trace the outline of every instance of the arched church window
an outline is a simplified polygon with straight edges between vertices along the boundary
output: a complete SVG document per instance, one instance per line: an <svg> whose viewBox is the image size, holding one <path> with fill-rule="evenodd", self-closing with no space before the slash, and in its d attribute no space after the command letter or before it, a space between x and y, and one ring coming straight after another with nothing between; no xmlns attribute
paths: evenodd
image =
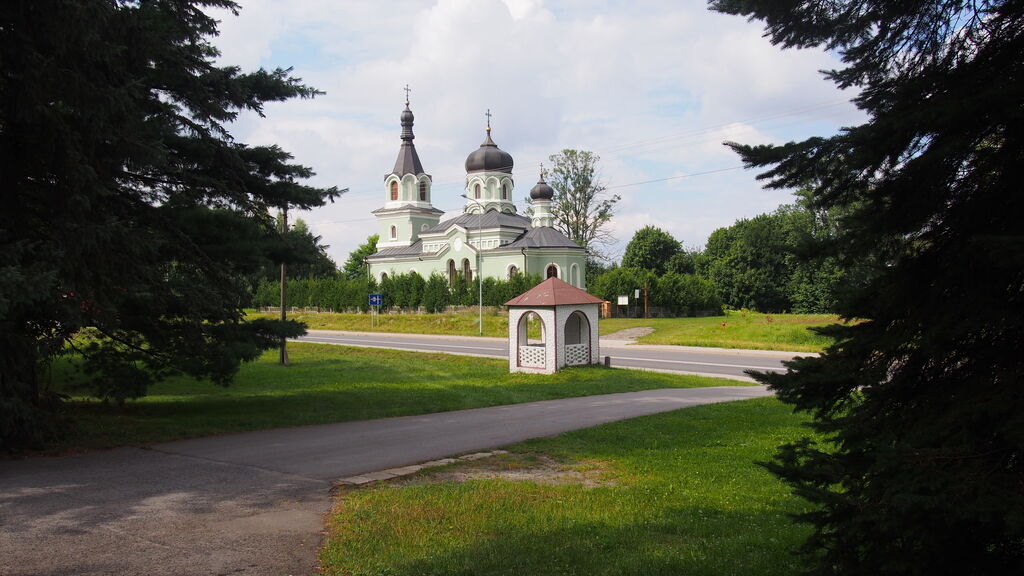
<svg viewBox="0 0 1024 576"><path fill-rule="evenodd" d="M420 182L419 185L419 200L422 201L426 201L426 183L424 182Z"/></svg>
<svg viewBox="0 0 1024 576"><path fill-rule="evenodd" d="M453 259L449 259L447 264L448 272L449 284L453 286L456 279L456 265Z"/></svg>
<svg viewBox="0 0 1024 576"><path fill-rule="evenodd" d="M390 188L390 197L392 201L398 201L398 181L392 181Z"/></svg>
<svg viewBox="0 0 1024 576"><path fill-rule="evenodd" d="M475 186L474 191L474 198L476 199L480 199L481 195L481 187L479 183L478 182Z"/></svg>
<svg viewBox="0 0 1024 576"><path fill-rule="evenodd" d="M509 267L508 274L508 279L512 279L519 273L518 268L514 265L513 265Z"/></svg>
<svg viewBox="0 0 1024 576"><path fill-rule="evenodd" d="M508 194L508 185L503 183L502 188L502 198L503 200L507 200Z"/></svg>
<svg viewBox="0 0 1024 576"><path fill-rule="evenodd" d="M390 228L390 238L392 239L396 239L397 237L397 230L396 226L392 225Z"/></svg>
<svg viewBox="0 0 1024 576"><path fill-rule="evenodd" d="M550 264L546 270L546 279L551 278L558 278L558 267L554 264Z"/></svg>
<svg viewBox="0 0 1024 576"><path fill-rule="evenodd" d="M463 259L462 264L463 270L463 274L467 283L468 284L472 282L472 271L469 259Z"/></svg>

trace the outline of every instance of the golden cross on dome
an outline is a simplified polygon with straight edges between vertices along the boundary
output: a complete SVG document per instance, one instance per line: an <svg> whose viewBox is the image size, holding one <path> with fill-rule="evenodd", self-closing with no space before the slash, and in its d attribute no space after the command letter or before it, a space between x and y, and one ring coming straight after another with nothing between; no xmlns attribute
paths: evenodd
<svg viewBox="0 0 1024 576"><path fill-rule="evenodd" d="M407 83L404 88L404 90L406 94L406 102L405 102L408 106L409 102L409 94L411 91L411 89Z"/></svg>
<svg viewBox="0 0 1024 576"><path fill-rule="evenodd" d="M486 128L487 132L491 132L490 119L492 115L489 110L489 107L484 115L487 117L487 126Z"/></svg>

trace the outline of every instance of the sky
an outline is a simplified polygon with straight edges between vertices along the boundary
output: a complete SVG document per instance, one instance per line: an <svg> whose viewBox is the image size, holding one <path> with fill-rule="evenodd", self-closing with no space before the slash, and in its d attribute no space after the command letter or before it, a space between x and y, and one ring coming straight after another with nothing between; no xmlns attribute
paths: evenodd
<svg viewBox="0 0 1024 576"><path fill-rule="evenodd" d="M384 178L394 165L399 148L406 84L415 118L415 143L425 171L433 176L432 203L451 217L462 211L466 157L484 141L485 111L491 110L492 139L514 157L515 203L522 214L542 161L565 148L589 150L599 155L598 176L609 192L622 196L609 227L616 240L605 252L618 261L635 231L649 224L667 231L690 249L702 247L713 230L792 202L792 190L766 190L722 142L779 143L832 134L865 118L850 102L856 93L840 91L819 72L840 66L834 55L814 50L780 50L764 38L761 23L707 11L704 0L367 0L240 0L240 15L217 11L221 35L213 41L221 52L219 63L249 69L282 67L326 94L314 99L267 104L263 117L244 113L229 129L237 141L252 145L278 144L316 172L309 184L350 189L332 204L298 214L329 247L328 253L339 264L378 227L371 211L384 205Z"/></svg>

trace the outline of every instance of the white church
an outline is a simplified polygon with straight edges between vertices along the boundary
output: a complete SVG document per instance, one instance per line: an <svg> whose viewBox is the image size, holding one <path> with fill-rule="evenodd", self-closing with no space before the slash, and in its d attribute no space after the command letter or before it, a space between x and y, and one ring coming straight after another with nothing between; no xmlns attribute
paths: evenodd
<svg viewBox="0 0 1024 576"><path fill-rule="evenodd" d="M492 139L489 114L484 142L466 158L465 204L461 215L441 222L442 211L431 204L431 176L425 172L413 143L414 117L407 98L401 117L401 144L393 170L384 177L384 206L372 212L378 220L379 238L376 253L367 259L371 275L379 281L388 276L414 272L426 278L436 272L454 281L460 271L469 283L479 276L506 279L518 274L537 274L544 278L556 277L578 288L585 289L585 250L554 228L550 205L555 191L545 182L543 172L539 181L530 191L532 218L518 214L512 199L515 187L512 156L499 148Z"/></svg>

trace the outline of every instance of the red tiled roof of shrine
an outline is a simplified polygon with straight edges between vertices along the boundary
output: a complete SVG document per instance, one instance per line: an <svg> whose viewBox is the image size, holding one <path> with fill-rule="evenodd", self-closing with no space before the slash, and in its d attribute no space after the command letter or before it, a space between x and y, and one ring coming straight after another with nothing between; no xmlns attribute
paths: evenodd
<svg viewBox="0 0 1024 576"><path fill-rule="evenodd" d="M559 279L551 277L528 291L505 303L508 306L550 306L580 304L601 304L603 300L594 296Z"/></svg>

